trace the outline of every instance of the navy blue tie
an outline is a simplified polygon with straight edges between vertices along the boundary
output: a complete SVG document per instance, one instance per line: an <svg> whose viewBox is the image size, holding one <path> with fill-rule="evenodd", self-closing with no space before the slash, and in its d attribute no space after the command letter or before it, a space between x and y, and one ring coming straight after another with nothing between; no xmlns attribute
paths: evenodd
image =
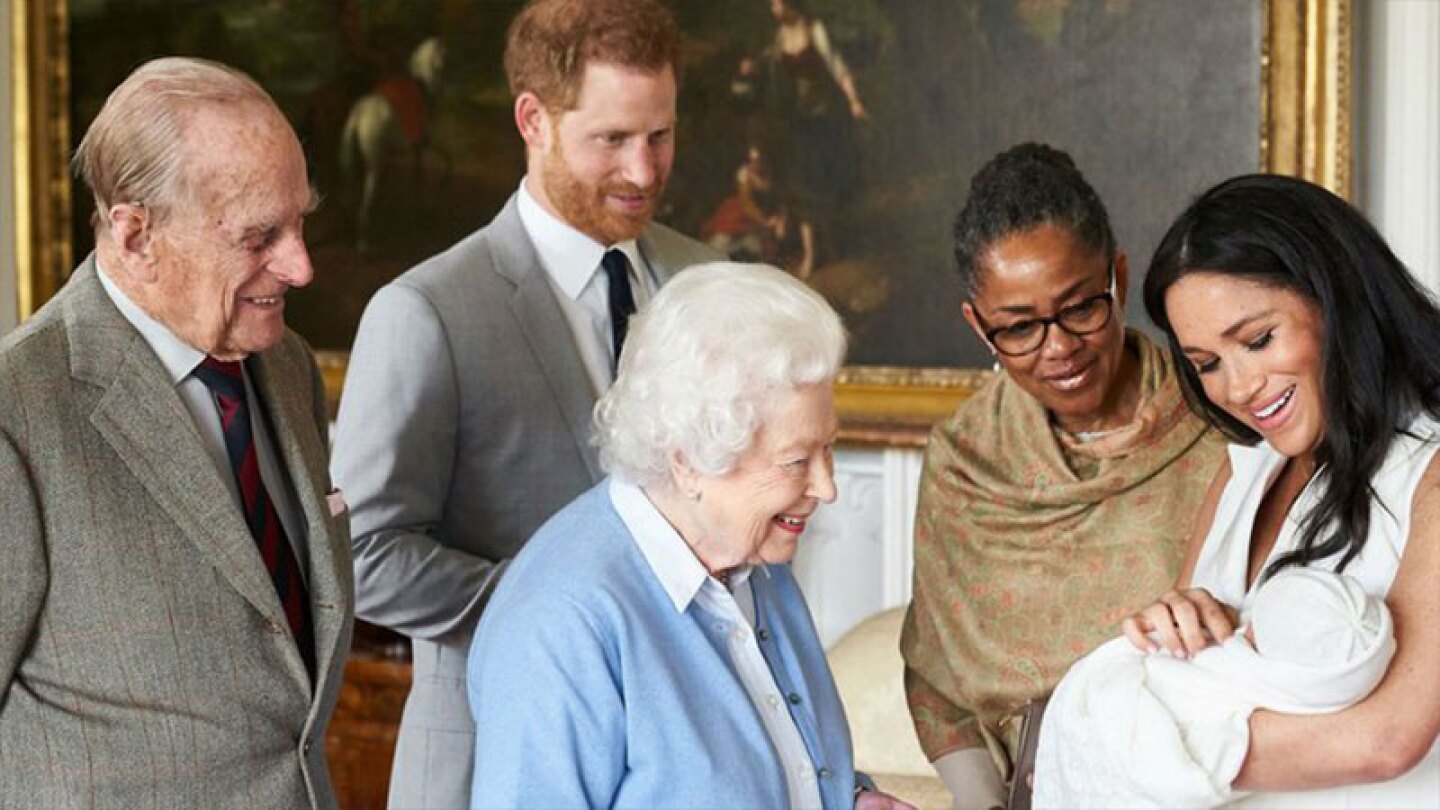
<svg viewBox="0 0 1440 810"><path fill-rule="evenodd" d="M617 249L608 250L602 260L602 266L609 282L609 311L611 320L612 342L614 363L612 371L618 368L622 348L628 329L628 320L636 309L629 278L630 264L625 254Z"/></svg>

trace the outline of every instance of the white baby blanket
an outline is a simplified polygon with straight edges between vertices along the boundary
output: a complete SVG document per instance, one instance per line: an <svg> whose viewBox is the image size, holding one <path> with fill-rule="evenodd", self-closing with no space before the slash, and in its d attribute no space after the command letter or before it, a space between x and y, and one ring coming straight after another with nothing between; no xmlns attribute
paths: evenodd
<svg viewBox="0 0 1440 810"><path fill-rule="evenodd" d="M1248 750L1248 717L1256 707L1296 714L1331 713L1364 698L1383 677L1395 648L1390 614L1378 600L1369 605L1332 573L1313 572L1341 584L1335 587L1306 571L1298 588L1281 585L1271 607L1256 613L1257 629L1292 625L1295 634L1280 636L1286 643L1267 648L1263 635L1257 645L1286 655L1261 655L1238 632L1224 643L1206 649L1187 662L1162 653L1142 654L1124 637L1106 643L1073 666L1054 692L1043 720L1036 762L1033 807L1038 808L1133 808L1214 807L1244 796L1230 788ZM1306 649L1292 642L1302 636L1315 646ZM1284 573L1262 587L1260 593L1286 577Z"/></svg>

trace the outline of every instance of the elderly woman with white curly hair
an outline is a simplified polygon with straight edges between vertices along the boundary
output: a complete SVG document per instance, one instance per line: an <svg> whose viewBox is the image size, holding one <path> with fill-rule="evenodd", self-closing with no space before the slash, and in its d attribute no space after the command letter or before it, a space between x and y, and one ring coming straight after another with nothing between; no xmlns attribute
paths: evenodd
<svg viewBox="0 0 1440 810"><path fill-rule="evenodd" d="M854 771L846 718L806 605L788 566L813 510L836 497L831 457L837 429L830 386L845 356L845 337L839 318L820 296L779 270L761 265L710 264L679 273L633 321L615 384L597 405L595 419L600 458L610 477L560 511L535 534L509 567L485 610L469 655L468 688L477 731L472 807L624 807L904 808Z"/></svg>

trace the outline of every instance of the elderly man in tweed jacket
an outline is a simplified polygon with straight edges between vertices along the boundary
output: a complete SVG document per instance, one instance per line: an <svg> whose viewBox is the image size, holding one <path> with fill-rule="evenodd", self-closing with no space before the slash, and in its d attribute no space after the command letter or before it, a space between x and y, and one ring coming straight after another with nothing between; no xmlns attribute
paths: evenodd
<svg viewBox="0 0 1440 810"><path fill-rule="evenodd" d="M62 291L0 348L0 807L92 808L334 807L322 740L337 694L351 630L353 588L344 502L328 485L321 381L306 345L283 325L284 293L312 278L300 226L312 203L301 146L277 107L251 79L220 65L193 59L160 59L141 66L115 90L85 136L75 163L95 196L96 252L82 263Z"/></svg>

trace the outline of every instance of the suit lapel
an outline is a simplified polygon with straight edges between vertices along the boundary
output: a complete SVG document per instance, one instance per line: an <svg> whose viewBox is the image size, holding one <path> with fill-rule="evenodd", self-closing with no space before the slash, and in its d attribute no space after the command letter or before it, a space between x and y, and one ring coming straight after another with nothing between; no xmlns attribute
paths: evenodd
<svg viewBox="0 0 1440 810"><path fill-rule="evenodd" d="M343 664L345 650L340 649L347 611L353 600L348 576L349 560L336 559L336 543L348 543L348 537L336 537L323 488L328 479L326 451L317 430L315 413L307 397L306 368L287 369L278 349L258 355L250 365L254 370L254 382L267 410L273 430L274 449L286 468L304 519L309 565L308 583L316 648L316 684L325 684L331 667ZM297 654L295 661L304 677L303 663Z"/></svg>
<svg viewBox="0 0 1440 810"><path fill-rule="evenodd" d="M637 240L639 251L655 275L658 285L662 286L668 282L674 274L680 271L683 267L675 266L672 256L667 256L654 236L654 224Z"/></svg>
<svg viewBox="0 0 1440 810"><path fill-rule="evenodd" d="M67 300L66 318L70 343L72 375L104 389L89 418L94 427L149 494L209 562L264 617L283 626L283 611L253 540L213 460L205 451L199 434L159 360L109 300L96 277L92 258L82 265L71 283L78 285L75 295Z"/></svg>
<svg viewBox="0 0 1440 810"><path fill-rule="evenodd" d="M550 385L568 426L577 451L593 481L599 481L602 476L595 450L591 444L592 413L596 400L569 326L518 213L516 198L512 197L492 224L496 236L491 242L493 266L516 286L510 304L512 312Z"/></svg>

